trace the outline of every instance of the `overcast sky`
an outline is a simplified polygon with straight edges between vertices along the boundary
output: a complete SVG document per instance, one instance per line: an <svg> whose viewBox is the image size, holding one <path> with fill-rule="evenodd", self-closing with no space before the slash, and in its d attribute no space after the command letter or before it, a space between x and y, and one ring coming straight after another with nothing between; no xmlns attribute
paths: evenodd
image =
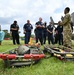
<svg viewBox="0 0 74 75"><path fill-rule="evenodd" d="M12 21L17 20L18 24L20 28L21 33L19 34L23 36L23 26L29 18L30 22L31 20L31 25L32 23L35 29L35 24L38 20L40 16L41 17L43 18L43 22L47 21L45 22L49 23L50 19L50 16L52 16L55 22L58 22L60 19L63 14L64 16L63 11L65 7L70 7L71 10L70 13L74 12L74 0L0 0L0 24L2 28L3 31L5 29L10 30L10 25L14 22Z"/></svg>

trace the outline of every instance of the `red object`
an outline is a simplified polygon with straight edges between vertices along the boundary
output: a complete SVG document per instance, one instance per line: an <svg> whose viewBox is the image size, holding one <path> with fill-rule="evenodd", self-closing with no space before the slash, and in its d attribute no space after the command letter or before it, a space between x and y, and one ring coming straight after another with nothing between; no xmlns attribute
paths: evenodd
<svg viewBox="0 0 74 75"><path fill-rule="evenodd" d="M63 58L61 56L57 57L61 60L63 60Z"/></svg>
<svg viewBox="0 0 74 75"><path fill-rule="evenodd" d="M2 54L0 54L0 59L2 56Z"/></svg>
<svg viewBox="0 0 74 75"><path fill-rule="evenodd" d="M3 40L10 40L10 38L6 38Z"/></svg>
<svg viewBox="0 0 74 75"><path fill-rule="evenodd" d="M32 59L37 60L45 57L45 55L43 54L24 54L23 58L24 56L24 59ZM9 59L10 60L18 58L17 57L17 55L15 54L0 54L0 58L4 60ZM18 57L20 57L19 55Z"/></svg>
<svg viewBox="0 0 74 75"><path fill-rule="evenodd" d="M16 58L16 54L0 54L0 58L4 60L9 59L15 59Z"/></svg>
<svg viewBox="0 0 74 75"><path fill-rule="evenodd" d="M8 54L2 54L1 57L3 60L7 59Z"/></svg>
<svg viewBox="0 0 74 75"><path fill-rule="evenodd" d="M39 58L44 58L46 56L44 54L40 54Z"/></svg>
<svg viewBox="0 0 74 75"><path fill-rule="evenodd" d="M31 54L25 54L24 57L25 59L29 59L33 57L32 56Z"/></svg>
<svg viewBox="0 0 74 75"><path fill-rule="evenodd" d="M16 58L16 54L11 54L6 57L9 59L15 59Z"/></svg>
<svg viewBox="0 0 74 75"><path fill-rule="evenodd" d="M40 59L45 57L45 55L43 54L25 54L24 57L26 59L34 59L35 60Z"/></svg>

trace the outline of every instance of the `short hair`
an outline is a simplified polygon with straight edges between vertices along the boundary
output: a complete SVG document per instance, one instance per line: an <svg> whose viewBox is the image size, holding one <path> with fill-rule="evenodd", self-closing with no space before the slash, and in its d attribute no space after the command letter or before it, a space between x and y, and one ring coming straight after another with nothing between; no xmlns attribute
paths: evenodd
<svg viewBox="0 0 74 75"><path fill-rule="evenodd" d="M40 18L39 16L39 20L42 20L41 16Z"/></svg>
<svg viewBox="0 0 74 75"><path fill-rule="evenodd" d="M30 22L30 20L27 20L27 22Z"/></svg>
<svg viewBox="0 0 74 75"><path fill-rule="evenodd" d="M14 22L15 23L17 23L16 19Z"/></svg>
<svg viewBox="0 0 74 75"><path fill-rule="evenodd" d="M67 10L69 12L71 10L69 9L71 8L67 7L64 9Z"/></svg>

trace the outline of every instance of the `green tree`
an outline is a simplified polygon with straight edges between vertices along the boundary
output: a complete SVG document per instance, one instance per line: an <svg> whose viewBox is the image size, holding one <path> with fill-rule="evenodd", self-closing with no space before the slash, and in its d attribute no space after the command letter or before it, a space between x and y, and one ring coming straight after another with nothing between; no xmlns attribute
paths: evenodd
<svg viewBox="0 0 74 75"><path fill-rule="evenodd" d="M5 33L5 38L10 38L10 33Z"/></svg>
<svg viewBox="0 0 74 75"><path fill-rule="evenodd" d="M5 37L3 38L10 38L10 36L11 38L10 33L8 33L8 30L3 30L5 33Z"/></svg>

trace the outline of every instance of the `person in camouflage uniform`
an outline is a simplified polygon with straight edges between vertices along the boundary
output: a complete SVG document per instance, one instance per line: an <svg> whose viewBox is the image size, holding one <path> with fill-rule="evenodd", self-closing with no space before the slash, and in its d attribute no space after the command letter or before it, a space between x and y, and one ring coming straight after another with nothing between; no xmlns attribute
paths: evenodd
<svg viewBox="0 0 74 75"><path fill-rule="evenodd" d="M69 7L66 7L64 11L65 16L62 18L62 21L59 21L59 25L62 25L63 27L63 43L64 47L70 48L71 50L72 46L71 38L72 34L71 23L71 17L69 13L70 9Z"/></svg>

